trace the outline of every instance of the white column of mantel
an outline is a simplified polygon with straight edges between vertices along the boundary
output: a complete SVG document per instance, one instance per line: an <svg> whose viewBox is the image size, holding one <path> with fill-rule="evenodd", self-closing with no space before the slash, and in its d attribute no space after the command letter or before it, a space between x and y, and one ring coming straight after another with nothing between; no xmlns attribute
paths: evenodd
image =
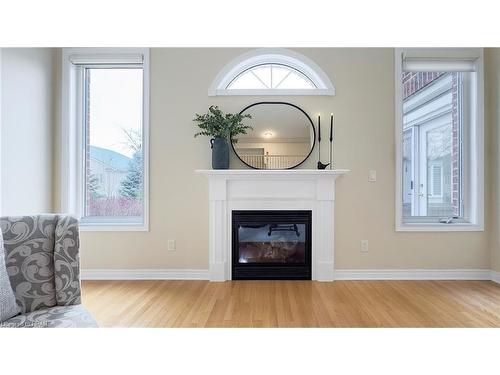
<svg viewBox="0 0 500 375"><path fill-rule="evenodd" d="M313 239L314 242L312 247L313 251L313 268L312 272L313 280L322 281L333 281L334 277L334 210L335 188L335 176L325 176L317 179L316 192L316 201L314 213L313 226L312 230L314 234Z"/></svg>
<svg viewBox="0 0 500 375"><path fill-rule="evenodd" d="M230 245L227 240L228 236L228 227L230 223L227 223L227 179L223 176L209 178L209 269L209 273L210 281L224 281L229 279L227 263L227 258Z"/></svg>

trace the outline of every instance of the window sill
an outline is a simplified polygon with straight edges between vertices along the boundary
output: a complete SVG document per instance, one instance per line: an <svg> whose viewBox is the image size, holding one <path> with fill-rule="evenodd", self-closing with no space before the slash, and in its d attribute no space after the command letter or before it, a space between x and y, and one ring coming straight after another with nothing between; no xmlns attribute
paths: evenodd
<svg viewBox="0 0 500 375"><path fill-rule="evenodd" d="M100 224L80 222L80 232L122 232L126 231L135 232L148 232L150 227L146 224L141 223L139 224L129 224L131 223L123 224L118 224L104 223Z"/></svg>
<svg viewBox="0 0 500 375"><path fill-rule="evenodd" d="M449 224L439 223L397 223L396 226L396 232L461 232L484 231L484 226L480 224L466 223L453 223Z"/></svg>

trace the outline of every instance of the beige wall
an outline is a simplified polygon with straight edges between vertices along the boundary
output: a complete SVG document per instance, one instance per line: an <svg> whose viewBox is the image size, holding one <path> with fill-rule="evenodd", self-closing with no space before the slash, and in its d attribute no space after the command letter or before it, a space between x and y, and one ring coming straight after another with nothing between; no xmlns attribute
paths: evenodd
<svg viewBox="0 0 500 375"><path fill-rule="evenodd" d="M56 78L56 53L54 49L42 48L3 48L0 54L1 61L0 65L1 113L0 121L1 143L0 147L1 153L1 215L14 215L48 212L52 211L53 177L53 151L55 122L54 118L56 98L55 86Z"/></svg>
<svg viewBox="0 0 500 375"><path fill-rule="evenodd" d="M487 49L485 53L486 69L485 73L486 91L486 104L488 109L486 113L486 122L489 126L490 130L489 145L488 155L490 156L490 177L488 186L490 190L491 200L489 206L489 213L491 232L490 238L491 260L491 268L496 271L500 272L500 175L499 171L500 167L500 70L500 49L497 48L493 49Z"/></svg>
<svg viewBox="0 0 500 375"><path fill-rule="evenodd" d="M395 233L394 228L394 98L393 49L296 49L320 65L330 77L336 88L337 95L333 97L309 97L275 98L289 101L300 106L311 115L334 112L336 116L336 144L335 155L336 167L352 169L350 174L338 180L335 217L336 221L335 258L336 268L490 268L489 232L438 233ZM81 234L83 268L208 268L208 202L207 181L192 171L196 169L210 168L210 151L208 139L193 137L195 127L192 121L194 114L204 112L212 104L218 105L225 111L234 112L262 98L242 97L207 97L207 90L214 77L225 64L247 50L243 49L151 49L150 232L144 233L85 232ZM377 169L378 182L372 184L367 181L368 169ZM360 239L368 239L370 243L369 253L360 253L359 246ZM167 239L176 239L177 252L167 252ZM316 152L302 167L314 169L317 158ZM233 155L231 168L243 167ZM328 159L328 148L323 146L323 162ZM491 203L488 194L486 198L486 207Z"/></svg>

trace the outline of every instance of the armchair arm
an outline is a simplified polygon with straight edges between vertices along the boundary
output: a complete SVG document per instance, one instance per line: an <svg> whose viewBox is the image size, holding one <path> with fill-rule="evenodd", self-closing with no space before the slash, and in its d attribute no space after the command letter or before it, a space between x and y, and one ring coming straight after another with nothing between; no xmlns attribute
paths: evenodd
<svg viewBox="0 0 500 375"><path fill-rule="evenodd" d="M55 286L57 305L62 306L81 304L80 276L79 263L79 233L78 220L72 216L64 215L60 215L55 230L54 263L55 269Z"/></svg>

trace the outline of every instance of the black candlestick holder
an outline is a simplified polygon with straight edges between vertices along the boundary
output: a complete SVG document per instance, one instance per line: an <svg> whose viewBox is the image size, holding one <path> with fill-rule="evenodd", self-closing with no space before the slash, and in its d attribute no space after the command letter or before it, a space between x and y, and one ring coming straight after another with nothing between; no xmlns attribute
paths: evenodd
<svg viewBox="0 0 500 375"><path fill-rule="evenodd" d="M326 164L322 163L321 160L321 125L320 116L318 116L318 156L317 169L319 170L323 170L327 168L330 163Z"/></svg>
<svg viewBox="0 0 500 375"><path fill-rule="evenodd" d="M325 164L320 161L318 161L317 164L317 169L322 170L322 169L326 169L330 164L331 163Z"/></svg>

